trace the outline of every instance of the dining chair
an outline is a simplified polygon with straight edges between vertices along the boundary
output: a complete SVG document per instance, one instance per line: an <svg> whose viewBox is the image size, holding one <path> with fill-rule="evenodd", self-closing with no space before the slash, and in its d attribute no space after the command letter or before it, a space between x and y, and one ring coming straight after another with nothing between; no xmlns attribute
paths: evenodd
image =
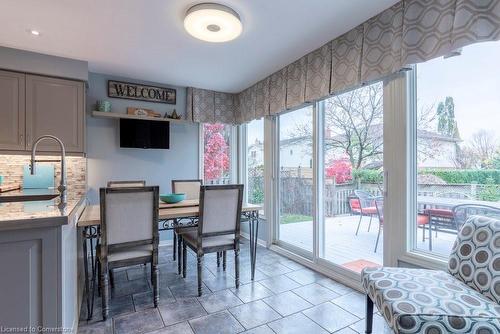
<svg viewBox="0 0 500 334"><path fill-rule="evenodd" d="M355 235L358 235L359 230L360 226L363 216L369 216L370 218L368 229L369 233L373 216L378 214L374 202L375 197L372 196L369 192L361 190L355 190L354 193L357 198L358 198L360 207L360 216L357 227Z"/></svg>
<svg viewBox="0 0 500 334"><path fill-rule="evenodd" d="M186 277L187 257L186 247L188 247L196 253L197 259L197 269L198 295L202 296L202 276L203 256L208 253L218 252L216 253L224 252L228 250L234 250L235 258L235 284L237 289L239 286L239 246L241 215L243 194L243 185L239 184L235 185L224 185L202 186L200 192L199 222L197 230L188 232L183 234L183 264L184 262L183 276Z"/></svg>
<svg viewBox="0 0 500 334"><path fill-rule="evenodd" d="M203 184L203 180L199 179L185 180L171 180L171 188L173 193L184 193L186 196L186 200L199 200L200 192L200 188ZM176 261L176 253L178 253L178 274L181 274L182 262L181 254L182 248L182 233L186 232L189 228L175 228L173 231L173 260ZM196 230L196 227L192 228Z"/></svg>
<svg viewBox="0 0 500 334"><path fill-rule="evenodd" d="M130 187L143 187L146 185L146 181L142 180L132 180L128 181L108 181L107 183L107 187L110 188Z"/></svg>
<svg viewBox="0 0 500 334"><path fill-rule="evenodd" d="M158 258L159 233L158 228L159 200L159 186L149 186L147 187L134 187L100 188L100 198L101 242L97 247L96 252L98 260L98 272L102 293L102 316L105 321L109 313L109 296L108 275L110 269L149 263L151 264L151 280L153 288L153 298L154 306L158 307L159 297L159 281Z"/></svg>

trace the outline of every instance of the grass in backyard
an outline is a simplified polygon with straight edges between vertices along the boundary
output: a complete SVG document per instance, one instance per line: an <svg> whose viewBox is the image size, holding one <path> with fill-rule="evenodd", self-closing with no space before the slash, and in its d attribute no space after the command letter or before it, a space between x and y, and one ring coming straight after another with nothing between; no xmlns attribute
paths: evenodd
<svg viewBox="0 0 500 334"><path fill-rule="evenodd" d="M288 224L292 223L303 222L312 221L312 216L303 215L297 214L286 214L282 216L281 219L280 223L283 224Z"/></svg>

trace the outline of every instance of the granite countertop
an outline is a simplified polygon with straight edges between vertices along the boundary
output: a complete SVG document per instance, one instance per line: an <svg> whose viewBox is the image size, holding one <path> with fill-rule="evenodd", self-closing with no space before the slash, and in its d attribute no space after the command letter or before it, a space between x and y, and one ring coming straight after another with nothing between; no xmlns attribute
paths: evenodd
<svg viewBox="0 0 500 334"><path fill-rule="evenodd" d="M67 191L67 201L65 206L60 205L60 198L57 197L51 200L38 201L10 202L0 203L0 231L5 230L9 230L55 226L68 224L68 218L75 210L85 204L85 195L74 193ZM54 194L54 190L19 190L21 191L11 192L10 195L21 195L41 193L46 194Z"/></svg>

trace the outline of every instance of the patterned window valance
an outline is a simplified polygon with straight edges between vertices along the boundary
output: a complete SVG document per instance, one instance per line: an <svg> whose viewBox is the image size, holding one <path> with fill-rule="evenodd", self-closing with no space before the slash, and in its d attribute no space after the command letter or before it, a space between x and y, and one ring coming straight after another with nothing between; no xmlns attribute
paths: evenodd
<svg viewBox="0 0 500 334"><path fill-rule="evenodd" d="M196 122L217 122L233 124L240 124L269 115L273 115L353 88L372 81L382 79L410 65L446 55L455 50L474 43L485 41L495 41L500 39L500 0L403 0L341 36L306 55L241 92L236 94L216 92L195 88L188 88L188 99L187 103L188 115Z"/></svg>

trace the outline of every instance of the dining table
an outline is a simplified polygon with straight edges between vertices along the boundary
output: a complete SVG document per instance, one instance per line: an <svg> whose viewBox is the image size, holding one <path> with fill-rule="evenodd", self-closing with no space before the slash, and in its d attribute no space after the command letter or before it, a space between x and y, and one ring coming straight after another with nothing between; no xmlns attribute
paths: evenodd
<svg viewBox="0 0 500 334"><path fill-rule="evenodd" d="M77 225L82 230L83 263L84 265L85 289L87 312L87 319L90 320L93 314L93 308L96 283L96 278L97 258L95 253L95 249L99 242L100 232L100 205L87 205L84 210L79 219ZM160 202L159 207L159 231L164 231L173 230L179 228L190 228L198 226L199 208L199 200L184 200L180 202L171 204ZM242 223L249 223L249 239L251 271L251 279L254 280L256 259L259 221L259 213L263 208L259 205L247 203L242 203ZM89 256L91 260L89 267Z"/></svg>

